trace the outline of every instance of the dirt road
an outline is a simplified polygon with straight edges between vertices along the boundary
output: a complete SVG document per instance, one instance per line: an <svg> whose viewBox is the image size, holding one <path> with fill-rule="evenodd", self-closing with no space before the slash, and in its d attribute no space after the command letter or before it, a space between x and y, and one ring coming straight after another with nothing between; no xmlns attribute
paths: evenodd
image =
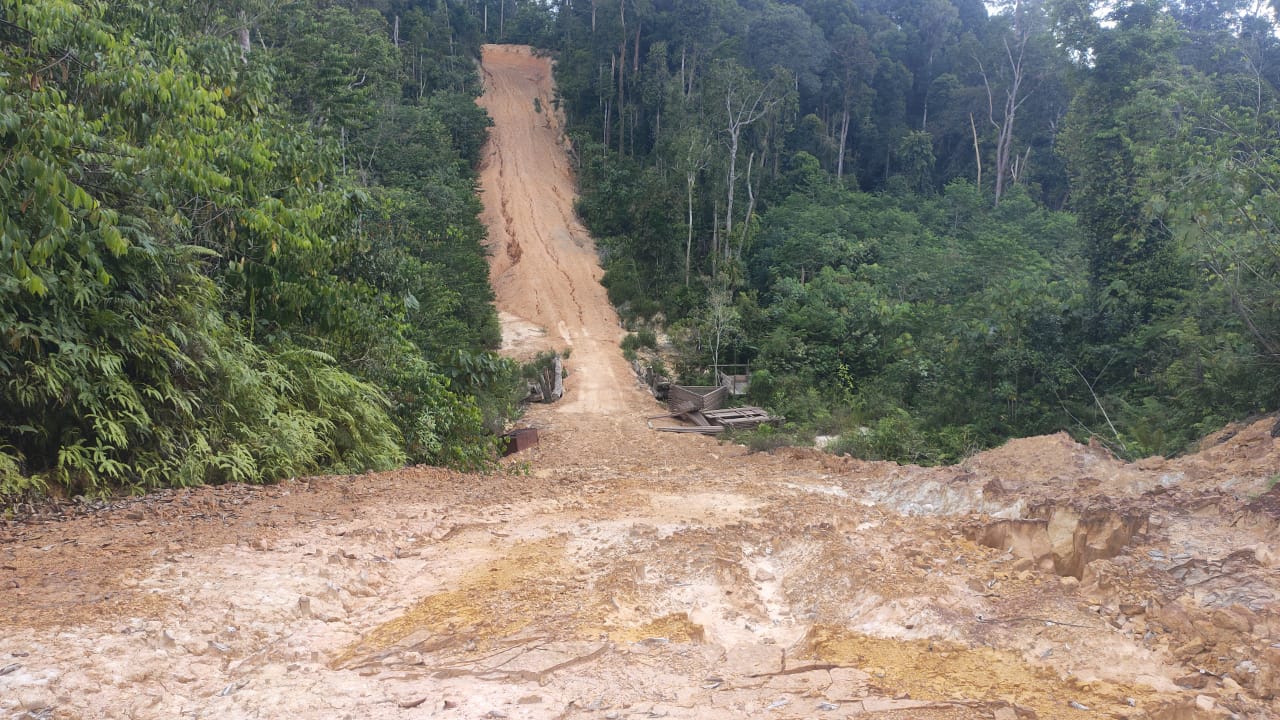
<svg viewBox="0 0 1280 720"><path fill-rule="evenodd" d="M576 375L558 413L587 413L599 416L632 416L644 401L618 348L622 333L618 319L599 280L602 275L593 241L577 219L573 205L577 187L566 155L567 143L556 107L549 59L533 55L527 47L490 45L484 51L485 93L479 102L495 121L481 168L481 185L485 206L483 217L489 230L491 277L504 330L505 350L523 358L542 350L570 350Z"/></svg>
<svg viewBox="0 0 1280 720"><path fill-rule="evenodd" d="M493 275L511 353L572 346L565 402L529 412L543 440L503 474L476 477L420 467L376 475L299 480L267 488L225 487L169 492L59 518L0 524L0 716L71 718L997 718L1280 718L1279 570L1280 450L1269 419L1210 438L1194 456L1125 463L1061 435L1019 440L950 468L920 468L831 457L804 449L749 455L742 447L648 431L641 417L657 407L632 381L616 347L620 331L600 288L591 242L571 216L572 183L552 108L549 63L521 48L487 47L485 104L497 122L482 176L494 251Z"/></svg>

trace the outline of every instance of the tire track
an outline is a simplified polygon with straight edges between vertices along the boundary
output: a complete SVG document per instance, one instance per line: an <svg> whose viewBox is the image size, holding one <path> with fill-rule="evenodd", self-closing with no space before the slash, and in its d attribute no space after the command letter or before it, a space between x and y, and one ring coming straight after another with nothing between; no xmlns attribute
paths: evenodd
<svg viewBox="0 0 1280 720"><path fill-rule="evenodd" d="M480 180L485 207L483 216L492 236L491 279L499 311L520 320L507 327L538 327L542 333L521 332L504 339L505 352L524 359L544 350L560 351L573 346L565 399L554 407L554 412L635 418L653 408L652 400L631 382L632 374L618 347L623 331L599 279L603 275L593 242L574 214L575 182L568 159L570 147L561 133L562 119L547 99L555 97L550 58L535 56L528 47L488 45L484 49L485 94L479 101L494 121Z"/></svg>

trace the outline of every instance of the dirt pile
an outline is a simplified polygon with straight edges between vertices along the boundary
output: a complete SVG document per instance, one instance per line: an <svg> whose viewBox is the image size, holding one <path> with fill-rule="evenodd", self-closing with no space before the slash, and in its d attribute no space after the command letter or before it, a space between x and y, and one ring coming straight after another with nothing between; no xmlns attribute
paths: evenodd
<svg viewBox="0 0 1280 720"><path fill-rule="evenodd" d="M600 288L591 243L572 218L572 183L553 107L549 62L523 48L487 47L485 103L496 120L482 182L494 246L494 278L511 352L571 348L563 403L531 410L542 444L511 459L509 473L474 477L420 467L376 475L294 481L270 488L226 487L167 493L45 521L0 525L0 714L13 717L580 718L1145 718L1280 718L1280 581L1275 480L1280 459L1270 420L1230 429L1187 458L1127 463L1061 435L1015 441L950 468L924 468L851 460L800 448L759 455L706 438L652 433L641 418L661 410L634 382L616 346L620 331Z"/></svg>

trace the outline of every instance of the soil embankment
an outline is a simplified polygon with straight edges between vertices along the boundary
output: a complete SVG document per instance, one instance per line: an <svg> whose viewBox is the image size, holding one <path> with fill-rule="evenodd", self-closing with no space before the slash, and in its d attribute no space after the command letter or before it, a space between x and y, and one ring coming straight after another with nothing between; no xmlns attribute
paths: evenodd
<svg viewBox="0 0 1280 720"><path fill-rule="evenodd" d="M1280 448L1268 421L1224 431L1189 458L1126 463L1060 435L1015 441L947 469L854 461L799 448L758 455L707 438L651 433L641 418L658 407L635 385L616 346L621 331L602 291L592 243L572 216L573 183L553 106L550 62L523 48L485 48L486 106L496 120L482 183L494 249L493 276L511 353L572 348L565 401L529 412L543 444L514 458L513 473L476 477L420 467L376 475L306 479L267 488L225 487L166 492L69 517L0 524L0 716L67 718L853 718L1263 718L1279 716L1280 550L1272 544L1280 519Z"/></svg>

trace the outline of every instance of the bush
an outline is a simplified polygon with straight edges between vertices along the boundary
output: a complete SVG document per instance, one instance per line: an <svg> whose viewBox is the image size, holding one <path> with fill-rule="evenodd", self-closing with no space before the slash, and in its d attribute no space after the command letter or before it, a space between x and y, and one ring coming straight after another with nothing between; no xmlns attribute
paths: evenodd
<svg viewBox="0 0 1280 720"><path fill-rule="evenodd" d="M652 350L657 350L657 339L654 331L647 328L643 328L634 333L629 333L622 338L621 347L625 354L629 351L634 355L636 351L643 347Z"/></svg>
<svg viewBox="0 0 1280 720"><path fill-rule="evenodd" d="M473 396L462 395L451 390L446 380L427 363L419 359L408 361L389 382L396 388L393 397L396 418L404 433L406 450L411 461L444 466L463 471L484 471L496 468L499 455L498 436L486 426L484 415Z"/></svg>
<svg viewBox="0 0 1280 720"><path fill-rule="evenodd" d="M650 368L655 376L664 377L670 377L668 370L661 358L655 357L650 365Z"/></svg>
<svg viewBox="0 0 1280 720"><path fill-rule="evenodd" d="M835 454L847 454L861 459L893 461L928 465L937 464L945 458L945 453L941 452L918 427L916 422L905 410L897 409L868 427L861 427L844 434L829 447L829 451Z"/></svg>
<svg viewBox="0 0 1280 720"><path fill-rule="evenodd" d="M735 432L729 437L734 441L744 445L752 452L770 452L782 447L802 446L811 444L810 440L803 435L795 425L790 423L781 428L776 428L770 425L763 425L751 430Z"/></svg>

